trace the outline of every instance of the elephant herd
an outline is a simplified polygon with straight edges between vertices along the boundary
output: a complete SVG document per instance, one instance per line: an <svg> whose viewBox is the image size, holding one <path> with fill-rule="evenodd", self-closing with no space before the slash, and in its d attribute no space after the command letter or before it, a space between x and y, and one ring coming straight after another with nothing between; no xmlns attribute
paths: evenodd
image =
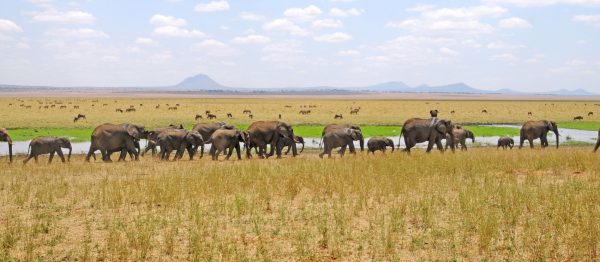
<svg viewBox="0 0 600 262"><path fill-rule="evenodd" d="M99 150L103 161L111 163L111 154L119 152L119 161L125 160L127 154L132 159L137 160L149 151L163 160L169 160L171 153L175 151L174 160L181 159L186 151L191 161L199 151L200 157L204 157L204 148L206 144L212 144L209 154L216 161L223 152L228 160L235 150L238 161L242 158L242 145L246 153L246 158L252 158L252 150L261 158L267 158L275 155L279 158L291 151L294 157L304 150L304 139L294 133L293 125L280 121L258 121L251 124L245 132L223 122L196 124L190 131L181 126L171 125L164 128L157 128L147 131L144 126L133 124L101 124L92 131L90 147L85 160L96 159L95 153ZM412 148L418 143L428 142L426 152L430 152L435 145L441 152L450 147L453 153L456 147L466 150L466 138L475 141L474 133L448 120L434 116L428 119L413 118L404 122L399 138L405 142L405 152L410 153ZM348 149L350 153L356 153L354 142L359 140L360 150L364 151L364 138L361 128L356 125L344 125L332 124L324 127L320 144L324 150L318 155L331 157L333 149L341 148L336 152L343 156ZM66 138L46 137L37 137L30 142L26 163L33 157L37 163L38 156L42 154L50 154L49 163L56 154L65 162L62 148L69 148L68 160L70 159L72 148L70 141ZM523 146L526 140L533 149L533 140L540 139L542 148L548 146L547 132L554 132L556 139L556 147L559 147L559 134L557 124L553 121L542 120L525 122L520 131L519 149ZM371 137L367 143L368 154L377 151L386 151L388 146L394 152L394 141L385 137ZM0 128L0 141L8 142L10 163L13 161L12 140L5 128ZM500 137L496 148L513 148L515 141L509 137ZM147 145L142 153L140 139L147 139ZM594 152L600 147L600 131ZM298 152L296 144L302 143L302 149ZM446 140L445 149L441 143ZM282 152L287 146L287 152ZM160 153L156 148L160 146Z"/></svg>

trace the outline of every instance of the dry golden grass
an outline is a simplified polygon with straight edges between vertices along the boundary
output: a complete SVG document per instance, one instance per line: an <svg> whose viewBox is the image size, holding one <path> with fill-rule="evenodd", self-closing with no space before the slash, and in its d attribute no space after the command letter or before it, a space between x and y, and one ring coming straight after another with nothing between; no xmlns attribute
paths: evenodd
<svg viewBox="0 0 600 262"><path fill-rule="evenodd" d="M112 163L83 163L82 157L75 157L69 164L9 165L3 156L0 161L0 260L177 260L227 261L254 260L281 260L288 261L311 260L521 260L598 260L600 229L600 160L586 148L521 150L471 149L467 152L448 154L415 152L410 156L398 153L372 156L364 154L332 159L319 159L314 153L295 158L213 162L207 159L165 163L146 158L138 162Z"/></svg>

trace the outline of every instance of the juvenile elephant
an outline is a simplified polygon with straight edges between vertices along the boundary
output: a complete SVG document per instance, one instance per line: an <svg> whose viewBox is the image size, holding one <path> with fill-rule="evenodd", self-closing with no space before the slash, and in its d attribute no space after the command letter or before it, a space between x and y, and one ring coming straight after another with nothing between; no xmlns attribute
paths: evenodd
<svg viewBox="0 0 600 262"><path fill-rule="evenodd" d="M212 145L210 150L210 154L213 160L218 160L218 157L222 151L223 152L228 151L226 158L228 161L231 156L235 148L238 160L241 160L241 156L240 145L241 142L247 143L247 135L243 132L237 129L219 129L213 133L211 137ZM246 151L251 151L248 147Z"/></svg>
<svg viewBox="0 0 600 262"><path fill-rule="evenodd" d="M283 138L292 139L294 135L292 126L282 121L258 121L252 123L248 128L249 139L248 143L259 148L259 156L262 158L272 156L276 150L277 158L281 158L281 147L278 146L279 140ZM298 155L295 143L292 146L292 153L294 157ZM265 156L267 145L270 145L270 153ZM251 156L250 150L246 150L249 159Z"/></svg>
<svg viewBox="0 0 600 262"><path fill-rule="evenodd" d="M103 162L111 162L110 154L114 152L126 152L134 156L135 160L139 160L139 139L147 136L147 132L143 126L132 124L112 124L107 123L100 125L93 130L91 137L91 145L85 160L89 162L92 155L98 150L100 150Z"/></svg>
<svg viewBox="0 0 600 262"><path fill-rule="evenodd" d="M597 142L594 149L594 152L596 152L600 146L600 130L599 128L598 133Z"/></svg>
<svg viewBox="0 0 600 262"><path fill-rule="evenodd" d="M0 128L0 141L9 143L8 144L9 156L9 161L12 162L13 160L12 149L13 143L12 145L12 140L10 136L5 128Z"/></svg>
<svg viewBox="0 0 600 262"><path fill-rule="evenodd" d="M162 132L158 135L157 142L160 147L161 147L160 156L162 160L169 160L170 155L173 150L177 150L175 156L173 160L178 160L182 158L185 150L187 149L189 156L190 160L193 160L193 157L196 152L198 147L204 147L204 141L200 133L196 131L190 131L179 129L170 129Z"/></svg>
<svg viewBox="0 0 600 262"><path fill-rule="evenodd" d="M514 145L514 141L513 138L509 137L500 137L498 140L497 145L497 149L501 147L504 149L506 149L508 146L511 150L512 149Z"/></svg>
<svg viewBox="0 0 600 262"><path fill-rule="evenodd" d="M528 121L524 123L520 131L520 142L519 149L522 148L525 140L528 140L530 147L534 149L533 140L540 138L541 144L542 148L548 147L547 132L551 131L555 134L556 138L556 148L560 147L559 146L559 134L556 122L552 121L544 120L538 121Z"/></svg>
<svg viewBox="0 0 600 262"><path fill-rule="evenodd" d="M443 146L441 140L447 138L453 153L455 148L454 143L454 137L452 131L452 122L448 120L436 118L424 119L414 118L406 121L403 126L400 135L400 139L404 136L405 145L406 145L405 151L410 153L410 149L416 145L417 143L428 142L428 146L426 152L430 152L435 144L440 151L443 152Z"/></svg>
<svg viewBox="0 0 600 262"><path fill-rule="evenodd" d="M355 149L353 141L358 140L363 136L360 130L349 128L339 128L328 131L323 137L323 143L324 151L318 155L323 158L323 155L328 154L328 157L331 157L331 152L334 148L341 147L339 151L340 156L344 157L343 156L345 153L346 147L349 147L350 153L355 154Z"/></svg>
<svg viewBox="0 0 600 262"><path fill-rule="evenodd" d="M336 129L343 129L348 128L352 129L357 130L360 132L360 137L356 140L359 141L361 152L364 151L364 138L362 134L362 131L360 127L356 125L344 124L346 125L330 124L326 126L325 126L323 131L322 133L321 140L323 140L323 137L328 133Z"/></svg>
<svg viewBox="0 0 600 262"><path fill-rule="evenodd" d="M288 155L292 147L292 144L302 144L302 147L299 153L302 153L305 146L305 143L303 137L294 135L293 140L291 139L285 138L281 138L278 146L282 148L287 147L287 151L283 154Z"/></svg>
<svg viewBox="0 0 600 262"><path fill-rule="evenodd" d="M156 128L148 133L147 140L147 145L145 149L142 153L143 157L147 152L151 150L152 152L152 156L154 156L157 152L157 145L158 135L163 132L168 130L177 129L183 130L185 128L181 125L178 126L174 125L169 125L168 127L164 128Z"/></svg>
<svg viewBox="0 0 600 262"><path fill-rule="evenodd" d="M454 139L453 138L455 149L460 143L461 149L462 150L467 150L466 141L466 139L471 139L473 144L475 142L475 138L473 133L470 130L464 129L459 125L454 125L453 129L453 133ZM446 134L446 144L445 148L446 150L450 146L449 141L450 141L449 134Z"/></svg>
<svg viewBox="0 0 600 262"><path fill-rule="evenodd" d="M51 163L56 153L64 164L65 160L62 150L62 148L69 148L68 160L70 161L72 151L72 147L70 142L68 138L46 137L36 137L30 142L29 147L29 153L27 158L23 162L24 165L32 158L34 158L36 163L38 162L38 156L42 154L50 154L49 158L48 163Z"/></svg>
<svg viewBox="0 0 600 262"><path fill-rule="evenodd" d="M394 144L392 140L392 139L386 137L376 136L378 137L373 137L368 140L367 144L368 152L366 153L370 153L374 154L376 150L377 151L381 151L385 153L386 150L388 146L391 147L393 153L394 151Z"/></svg>
<svg viewBox="0 0 600 262"><path fill-rule="evenodd" d="M205 144L210 144L212 143L211 138L212 134L217 130L222 128L227 129L234 129L234 126L226 124L225 122L217 122L215 123L200 123L193 126L192 131L196 131L200 133L201 134ZM204 148L202 148L200 154L202 159L204 152ZM207 114L211 112L207 111L208 112Z"/></svg>

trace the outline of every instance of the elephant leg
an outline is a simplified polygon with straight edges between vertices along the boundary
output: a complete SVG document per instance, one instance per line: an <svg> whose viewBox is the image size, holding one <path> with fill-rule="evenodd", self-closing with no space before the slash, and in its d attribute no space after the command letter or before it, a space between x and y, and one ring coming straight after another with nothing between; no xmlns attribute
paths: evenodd
<svg viewBox="0 0 600 262"><path fill-rule="evenodd" d="M226 154L226 160L229 160L231 156L233 153L233 151L234 145L232 145L228 148L227 148L228 150Z"/></svg>
<svg viewBox="0 0 600 262"><path fill-rule="evenodd" d="M461 140L461 150L466 151L467 151L466 143L467 142L463 140L462 142Z"/></svg>
<svg viewBox="0 0 600 262"><path fill-rule="evenodd" d="M66 162L65 159L64 155L61 149L59 149L56 151L57 155L61 158L62 163L65 163Z"/></svg>
<svg viewBox="0 0 600 262"><path fill-rule="evenodd" d="M528 138L528 141L530 145L530 149L531 147L533 150L534 146L533 143L533 139L532 138Z"/></svg>
<svg viewBox="0 0 600 262"><path fill-rule="evenodd" d="M49 165L52 161L56 152L54 151L53 150L50 154L48 162Z"/></svg>
<svg viewBox="0 0 600 262"><path fill-rule="evenodd" d="M235 147L236 152L237 154L238 160L241 160L241 149L239 145L239 142Z"/></svg>
<svg viewBox="0 0 600 262"><path fill-rule="evenodd" d="M86 156L85 161L88 162L89 162L92 155L96 153L95 152L97 149L92 145L94 144L91 144L88 153Z"/></svg>
<svg viewBox="0 0 600 262"><path fill-rule="evenodd" d="M355 154L356 154L355 146L354 146L353 142L350 142L348 145L350 153Z"/></svg>
<svg viewBox="0 0 600 262"><path fill-rule="evenodd" d="M26 164L30 159L34 157L33 154L30 154L23 162L23 164Z"/></svg>
<svg viewBox="0 0 600 262"><path fill-rule="evenodd" d="M215 158L216 151L216 148L214 144L213 144L210 149L209 154L211 155L211 159L213 160L217 160Z"/></svg>
<svg viewBox="0 0 600 262"><path fill-rule="evenodd" d="M600 146L600 139L596 144L593 152L596 152Z"/></svg>
<svg viewBox="0 0 600 262"><path fill-rule="evenodd" d="M38 156L36 155L35 154L34 159L34 160L37 165L38 161Z"/></svg>
<svg viewBox="0 0 600 262"><path fill-rule="evenodd" d="M438 150L441 152L444 152L443 143L442 145L441 139L436 139L435 142L436 145Z"/></svg>
<svg viewBox="0 0 600 262"><path fill-rule="evenodd" d="M523 147L525 139L523 135L520 136L520 140L519 149L521 149Z"/></svg>
<svg viewBox="0 0 600 262"><path fill-rule="evenodd" d="M342 158L344 156L346 149L345 145L344 147L341 148L338 152Z"/></svg>
<svg viewBox="0 0 600 262"><path fill-rule="evenodd" d="M288 155L291 149L291 145L288 145L287 148L286 152L283 154Z"/></svg>
<svg viewBox="0 0 600 262"><path fill-rule="evenodd" d="M118 160L119 162L124 161L126 160L127 152L128 151L124 148L123 147L120 151Z"/></svg>
<svg viewBox="0 0 600 262"><path fill-rule="evenodd" d="M219 149L217 149L215 153L214 160L218 160L218 158L220 154L223 150Z"/></svg>
<svg viewBox="0 0 600 262"><path fill-rule="evenodd" d="M282 156L282 152L283 146L278 146L280 145L275 144L276 154L277 154L277 158L281 158Z"/></svg>
<svg viewBox="0 0 600 262"><path fill-rule="evenodd" d="M164 160L167 161L169 160L170 156L172 150L168 149L170 150L165 150L165 153Z"/></svg>

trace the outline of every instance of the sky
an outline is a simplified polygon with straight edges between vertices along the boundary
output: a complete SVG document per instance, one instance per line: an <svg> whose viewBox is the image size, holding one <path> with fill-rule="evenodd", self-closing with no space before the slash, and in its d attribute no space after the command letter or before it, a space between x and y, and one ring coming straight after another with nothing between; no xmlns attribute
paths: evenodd
<svg viewBox="0 0 600 262"><path fill-rule="evenodd" d="M314 1L252 0L0 0L0 83L23 85L127 87L174 85L190 75L205 74L227 86L256 88L310 86L363 86L392 81L401 81L413 86L423 84L436 85L462 82L481 89L491 90L507 88L523 91L543 91L580 88L600 93L600 0L494 0L466 1L318 0Z"/></svg>

